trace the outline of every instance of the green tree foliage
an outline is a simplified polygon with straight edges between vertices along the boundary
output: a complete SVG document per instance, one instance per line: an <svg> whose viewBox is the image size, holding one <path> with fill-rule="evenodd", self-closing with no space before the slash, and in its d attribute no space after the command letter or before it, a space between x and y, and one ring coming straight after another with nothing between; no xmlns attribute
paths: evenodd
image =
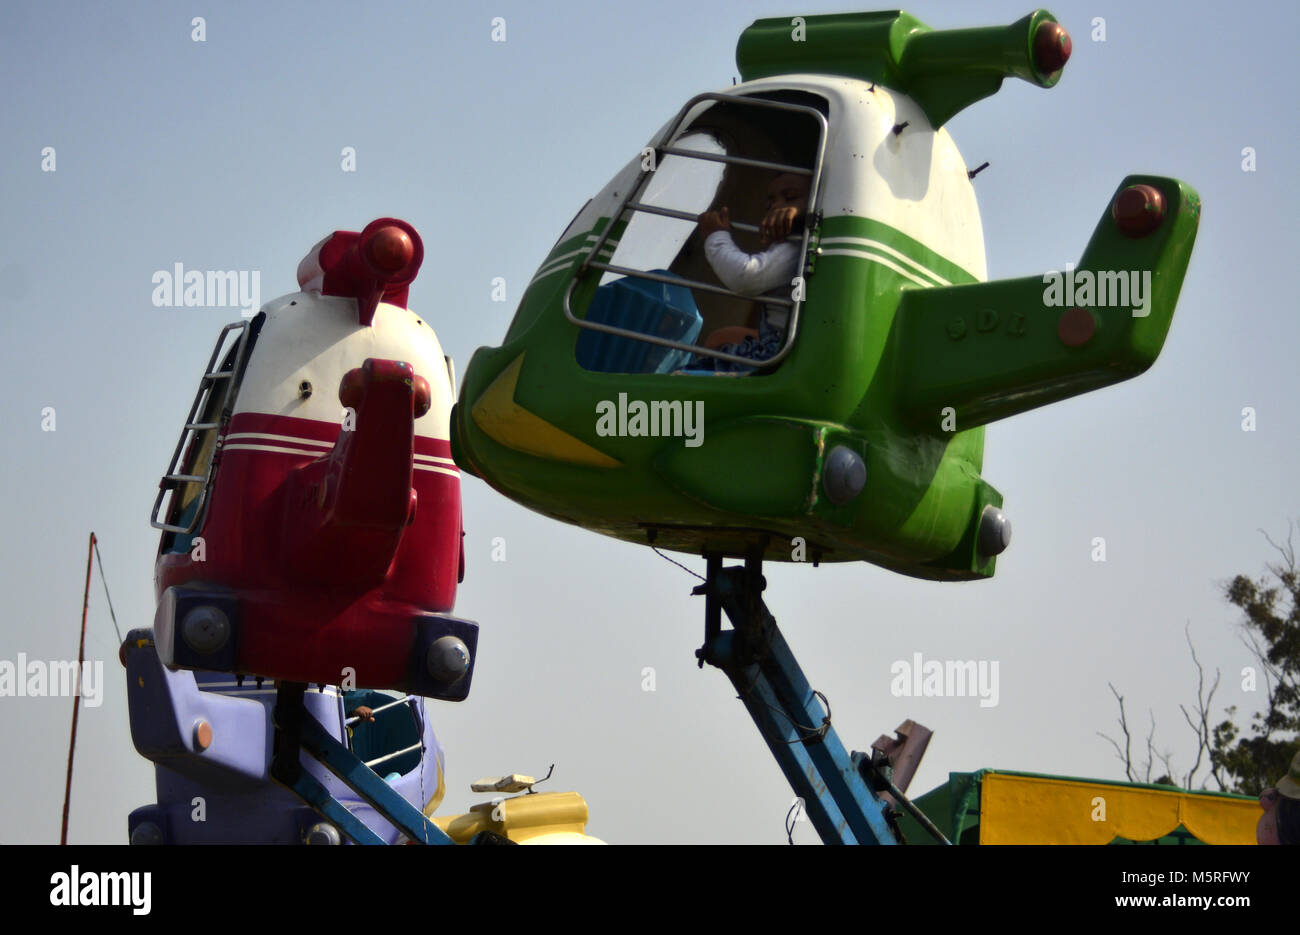
<svg viewBox="0 0 1300 935"><path fill-rule="evenodd" d="M1210 767L1224 789L1256 796L1286 773L1297 748L1297 736L1300 732L1300 572L1293 543L1294 525L1284 545L1271 542L1282 558L1267 566L1268 574L1256 580L1240 574L1225 586L1225 598L1244 613L1244 637L1259 663L1267 696L1265 710L1255 713L1246 729L1237 727L1235 706L1226 708L1228 718L1214 728L1210 746Z"/></svg>
<svg viewBox="0 0 1300 935"><path fill-rule="evenodd" d="M1300 741L1300 573L1293 541L1296 529L1292 523L1286 543L1279 544L1265 536L1281 559L1266 566L1267 573L1257 579L1239 574L1222 587L1225 599L1245 615L1240 624L1243 640L1258 664L1242 672L1243 689L1262 691L1264 709L1254 713L1246 727L1239 726L1236 706L1224 708L1225 719L1213 727L1210 711L1222 677L1218 669L1210 680L1188 633L1186 637L1198 678L1195 705L1178 705L1184 719L1196 738L1196 755L1192 769L1180 774L1174 770L1172 753L1159 750L1155 742L1156 724L1152 714L1141 754L1134 756L1134 736L1127 717L1125 699L1113 685L1109 686L1119 705L1120 739L1099 734L1113 746L1129 780L1206 789L1212 781L1223 791L1256 796L1286 774Z"/></svg>

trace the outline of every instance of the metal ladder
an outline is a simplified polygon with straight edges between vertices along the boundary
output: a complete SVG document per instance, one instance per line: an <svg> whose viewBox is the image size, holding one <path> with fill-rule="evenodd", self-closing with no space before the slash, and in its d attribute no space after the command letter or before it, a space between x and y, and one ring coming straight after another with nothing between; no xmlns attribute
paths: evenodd
<svg viewBox="0 0 1300 935"><path fill-rule="evenodd" d="M242 373L248 347L251 321L244 320L225 325L218 337L168 467L160 481L150 520L152 527L166 532L188 534L200 526L215 471L217 451L213 452L204 474L181 474L181 461L192 444L199 441L200 433L217 430L229 416L234 403L232 389L236 375ZM196 508L186 527L159 520L159 513L167 493L177 491L183 484L201 484ZM222 385L223 410L219 421L196 422L211 401L213 390ZM230 332L239 332L234 347L235 355L230 369L217 369Z"/></svg>

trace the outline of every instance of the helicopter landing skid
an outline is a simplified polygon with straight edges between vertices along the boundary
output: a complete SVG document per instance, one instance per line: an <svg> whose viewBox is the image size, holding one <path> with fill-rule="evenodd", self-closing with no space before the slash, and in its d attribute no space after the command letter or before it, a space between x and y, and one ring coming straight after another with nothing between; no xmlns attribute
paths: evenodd
<svg viewBox="0 0 1300 935"><path fill-rule="evenodd" d="M691 593L706 596L705 643L696 653L701 668L705 662L722 670L729 677L824 844L899 844L893 806L876 792L888 792L907 807L911 805L870 755L846 752L834 729L825 697L812 689L761 596L764 586L761 552L746 557L745 564L723 567L721 554L706 553L707 579ZM734 628L722 630L721 617L724 610Z"/></svg>

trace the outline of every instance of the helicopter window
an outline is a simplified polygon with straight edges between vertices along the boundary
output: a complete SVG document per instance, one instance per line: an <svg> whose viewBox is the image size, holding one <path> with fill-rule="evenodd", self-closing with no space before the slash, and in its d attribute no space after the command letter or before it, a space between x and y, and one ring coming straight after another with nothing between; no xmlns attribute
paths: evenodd
<svg viewBox="0 0 1300 935"><path fill-rule="evenodd" d="M689 101L655 149L656 165L642 161L642 174L566 292L566 316L581 327L576 350L577 362L587 370L629 373L749 372L778 365L795 339L802 294L793 281L804 267L809 235L805 218L813 217L826 123L823 112L802 102L706 94ZM760 226L771 207L775 187L779 204L791 204L795 217L785 237L762 238ZM568 300L592 269L602 271L583 320L573 315ZM729 218L722 237L699 237L701 215L726 209ZM616 238L616 248L607 263L595 259L604 241Z"/></svg>
<svg viewBox="0 0 1300 935"><path fill-rule="evenodd" d="M690 288L666 280L681 279L670 270L696 230L696 216L706 210L713 201L726 169L725 164L675 155L663 157L651 175L639 202L645 207L632 215L610 260L610 266L649 271L664 279L644 279L607 270L602 277L585 319L694 345L704 323ZM671 372L687 364L692 353L588 330L580 334L577 351L578 359L589 369L611 372ZM693 133L679 141L684 147L715 155L726 154L721 142L709 133Z"/></svg>
<svg viewBox="0 0 1300 935"><path fill-rule="evenodd" d="M402 775L421 765L422 729L405 695L364 689L344 692L345 714L352 723L347 725L350 743L353 752L380 776L391 778L394 774ZM371 709L374 721L353 720L355 710L362 705Z"/></svg>
<svg viewBox="0 0 1300 935"><path fill-rule="evenodd" d="M714 200L727 167L723 163L692 158L680 155L667 155L660 160L639 200L644 209L633 214L611 258L611 264L639 269L667 268L675 261L696 227L696 217L708 209ZM726 151L722 143L712 133L696 132L681 138L676 144L679 148L712 155L725 155ZM603 285L623 276L607 271L599 282Z"/></svg>

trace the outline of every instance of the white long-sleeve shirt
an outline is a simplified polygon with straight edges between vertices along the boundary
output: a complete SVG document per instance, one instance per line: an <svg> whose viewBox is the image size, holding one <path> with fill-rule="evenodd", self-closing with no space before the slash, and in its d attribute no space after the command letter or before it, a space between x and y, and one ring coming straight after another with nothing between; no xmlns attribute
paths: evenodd
<svg viewBox="0 0 1300 935"><path fill-rule="evenodd" d="M720 230L708 235L704 244L706 257L717 278L729 289L743 295L758 297L771 292L790 299L793 292L793 280L798 270L799 248L795 243L783 240L756 254L748 254L739 249L728 231ZM783 329L788 319L788 307L765 304L764 308L770 325Z"/></svg>
<svg viewBox="0 0 1300 935"><path fill-rule="evenodd" d="M719 230L709 235L705 242L706 257L718 278L731 290L744 295L757 296L779 289L793 291L792 281L797 271L798 259L798 247L790 241L779 241L758 254L746 254L736 246L729 231Z"/></svg>

